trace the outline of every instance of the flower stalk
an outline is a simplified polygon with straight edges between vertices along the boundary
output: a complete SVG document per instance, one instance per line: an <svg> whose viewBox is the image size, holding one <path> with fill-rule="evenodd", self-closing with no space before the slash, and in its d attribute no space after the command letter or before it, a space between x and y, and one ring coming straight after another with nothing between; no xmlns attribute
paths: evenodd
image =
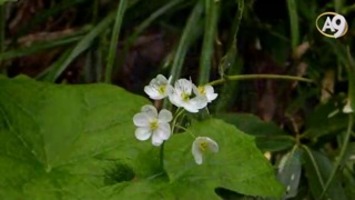
<svg viewBox="0 0 355 200"><path fill-rule="evenodd" d="M294 76L286 75L268 74L249 74L245 75L237 75L225 76L225 78L215 80L209 83L209 85L213 86L217 85L222 84L228 81L233 80L237 81L238 80L243 80L262 79L274 79L281 80L298 81L303 82L314 83L314 81L310 79Z"/></svg>

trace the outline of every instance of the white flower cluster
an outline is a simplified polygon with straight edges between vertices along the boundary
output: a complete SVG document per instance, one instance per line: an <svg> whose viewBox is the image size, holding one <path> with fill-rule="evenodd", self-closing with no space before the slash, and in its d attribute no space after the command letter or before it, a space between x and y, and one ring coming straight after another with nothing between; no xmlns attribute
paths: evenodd
<svg viewBox="0 0 355 200"><path fill-rule="evenodd" d="M193 84L191 80L184 79L180 79L175 82L173 87L170 82L171 82L171 76L168 80L167 78L160 74L150 82L148 86L145 86L144 91L151 99L156 100L165 99L163 98L168 97L171 103L177 107L181 107L188 111L193 113L197 113L201 109L206 108L207 104L211 102L219 95L215 93L213 87L210 85L206 85L197 87Z"/></svg>
<svg viewBox="0 0 355 200"><path fill-rule="evenodd" d="M173 87L171 84L171 77L168 79L159 73L156 78L152 79L148 86L144 86L144 91L152 100L160 100L167 97L172 104L180 108L184 108L187 112L195 113L204 108L218 96L211 85L197 86L193 84L191 80L184 79L180 79L175 82ZM152 137L152 144L155 146L160 146L164 141L169 139L172 134L172 129L169 123L173 118L173 114L169 111L163 108L159 113L153 105L146 105L141 108L141 112L136 114L133 118L133 121L136 127L135 135L138 140L145 141ZM206 151L217 152L219 148L217 143L209 137L197 137L193 143L192 148L192 154L196 163L201 165L203 161L203 155Z"/></svg>

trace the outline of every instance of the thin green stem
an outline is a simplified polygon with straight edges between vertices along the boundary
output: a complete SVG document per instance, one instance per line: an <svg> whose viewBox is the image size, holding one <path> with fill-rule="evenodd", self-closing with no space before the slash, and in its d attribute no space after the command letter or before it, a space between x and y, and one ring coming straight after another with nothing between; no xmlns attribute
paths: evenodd
<svg viewBox="0 0 355 200"><path fill-rule="evenodd" d="M227 81L236 80L234 81L240 80L244 80L263 79L272 79L283 80L296 81L300 81L304 82L313 83L314 81L310 79L294 76L286 75L268 74L246 74L242 75L236 75L226 76L226 78L224 78L212 81L213 82L207 83L210 85L217 85L222 84Z"/></svg>
<svg viewBox="0 0 355 200"><path fill-rule="evenodd" d="M323 189L323 191L319 199L323 199L322 198L326 193L326 192L334 178L337 171L340 165L340 164L344 158L345 153L348 146L350 137L352 132L353 123L353 116L351 113L349 116L349 120L347 130L345 136L340 152L339 157L336 162L326 183Z"/></svg>
<svg viewBox="0 0 355 200"><path fill-rule="evenodd" d="M161 169L164 169L164 148L165 142L164 140L160 147L160 165Z"/></svg>
<svg viewBox="0 0 355 200"><path fill-rule="evenodd" d="M123 17L126 10L127 4L127 0L120 0L119 6L117 10L116 19L115 17L115 22L112 33L108 56L107 60L107 64L105 74L105 81L106 83L110 83L111 81L112 74L115 57L117 49L117 45L120 31Z"/></svg>
<svg viewBox="0 0 355 200"><path fill-rule="evenodd" d="M189 133L190 136L194 139L197 137L189 130L184 127L180 126L181 125L177 125L175 126L183 130L187 133Z"/></svg>
<svg viewBox="0 0 355 200"><path fill-rule="evenodd" d="M294 52L299 43L299 24L297 10L296 0L287 0L288 9L290 21L291 35L291 43L292 49Z"/></svg>
<svg viewBox="0 0 355 200"><path fill-rule="evenodd" d="M174 118L172 124L172 128L171 126L172 130L172 134L173 134L176 126L177 119L183 114L184 110L183 108L177 108L179 109L175 112L177 113Z"/></svg>
<svg viewBox="0 0 355 200"><path fill-rule="evenodd" d="M308 154L311 161L314 167L316 173L319 180L318 180L323 190L324 188L324 183L320 170L314 157L312 154L312 153L309 148L305 145L302 145L302 147L306 152Z"/></svg>

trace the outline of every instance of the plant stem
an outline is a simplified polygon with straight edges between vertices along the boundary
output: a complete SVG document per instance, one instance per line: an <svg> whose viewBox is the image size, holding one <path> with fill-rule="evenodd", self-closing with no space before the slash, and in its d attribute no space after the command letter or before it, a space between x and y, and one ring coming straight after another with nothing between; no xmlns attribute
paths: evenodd
<svg viewBox="0 0 355 200"><path fill-rule="evenodd" d="M117 45L122 22L127 5L127 0L120 0L120 2L117 11L115 22L112 33L110 46L107 60L107 64L105 74L105 81L106 83L110 83L111 81L113 65L114 65L115 57L117 49Z"/></svg>
<svg viewBox="0 0 355 200"><path fill-rule="evenodd" d="M223 83L227 81L234 80L241 80L260 79L275 79L282 80L299 81L313 83L314 81L310 79L294 76L286 75L268 74L248 74L244 75L236 75L226 76L226 78L215 80L209 83L209 85L218 85Z"/></svg>
<svg viewBox="0 0 355 200"><path fill-rule="evenodd" d="M338 160L337 160L325 185L322 193L319 199L322 199L330 185L339 167L341 162L343 161L344 157L349 141L352 132L353 122L353 115L351 114L349 114L349 120L347 130L340 152Z"/></svg>
<svg viewBox="0 0 355 200"><path fill-rule="evenodd" d="M312 154L311 150L305 145L302 145L302 147L308 155L314 167L315 171L317 175L318 180L322 188L323 190L324 188L324 183L320 170L314 157Z"/></svg>
<svg viewBox="0 0 355 200"><path fill-rule="evenodd" d="M165 141L163 141L162 145L160 147L160 165L161 169L164 169L164 149Z"/></svg>
<svg viewBox="0 0 355 200"><path fill-rule="evenodd" d="M288 9L290 21L291 37L291 44L293 52L293 54L296 48L299 43L299 22L298 18L296 1L294 0L287 0Z"/></svg>
<svg viewBox="0 0 355 200"><path fill-rule="evenodd" d="M173 120L171 130L172 128L172 134L173 134L175 129L176 123L177 120L184 111L184 109L182 108L177 108L179 109L175 112L177 113L174 119Z"/></svg>

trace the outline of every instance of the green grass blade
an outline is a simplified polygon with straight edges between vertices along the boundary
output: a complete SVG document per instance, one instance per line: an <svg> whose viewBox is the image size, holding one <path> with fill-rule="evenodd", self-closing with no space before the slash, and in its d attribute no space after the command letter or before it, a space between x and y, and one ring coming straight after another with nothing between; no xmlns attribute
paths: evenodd
<svg viewBox="0 0 355 200"><path fill-rule="evenodd" d="M203 2L199 0L196 4L189 17L186 25L184 29L180 40L175 54L174 59L171 70L172 80L173 82L179 78L181 74L183 62L184 62L186 54L190 46L200 33L200 25L201 15L203 11Z"/></svg>
<svg viewBox="0 0 355 200"><path fill-rule="evenodd" d="M104 30L108 28L111 23L114 19L115 13L111 13L79 41L79 43L71 50L69 54L65 54L57 61L50 66L47 74L43 76L43 80L54 82L60 75L69 65L73 60L83 52L89 48L94 39L96 39Z"/></svg>
<svg viewBox="0 0 355 200"><path fill-rule="evenodd" d="M208 82L210 77L211 65L211 57L213 56L214 42L215 37L217 30L218 16L220 4L220 2L218 1L205 0L205 12L206 14L204 28L204 35L200 60L199 84L204 84Z"/></svg>
<svg viewBox="0 0 355 200"><path fill-rule="evenodd" d="M299 22L298 18L297 9L296 0L287 0L288 9L290 22L291 34L291 45L293 52L296 49L299 43Z"/></svg>
<svg viewBox="0 0 355 200"><path fill-rule="evenodd" d="M243 17L244 9L244 0L238 0L238 10L235 18L233 24L233 38L231 43L227 52L222 59L219 65L219 73L222 79L225 77L225 73L232 74L239 74L242 68L243 63L241 59L237 60L238 56L237 47L236 48L237 42L237 37L239 30L240 23ZM228 108L230 104L234 101L235 95L236 93L230 91L236 91L238 84L235 80L234 82L228 82L224 84L222 89L220 93L219 99L216 106L216 112L222 112Z"/></svg>
<svg viewBox="0 0 355 200"><path fill-rule="evenodd" d="M173 0L171 1L160 8L158 10L154 12L146 19L140 24L138 26L133 33L128 39L129 43L132 44L140 34L150 25L158 18L169 11L172 8L179 3L183 1L181 0Z"/></svg>
<svg viewBox="0 0 355 200"><path fill-rule="evenodd" d="M82 38L84 34L88 32L88 30L92 27L86 27L82 30L78 31L68 36L65 36L61 38L53 40L41 42L34 43L30 46L28 47L24 47L7 51L0 53L0 60L6 60L20 57L29 55L53 48L68 45L74 43L78 41Z"/></svg>
<svg viewBox="0 0 355 200"><path fill-rule="evenodd" d="M58 60L57 60L37 76L36 79L44 81L51 81L53 82L57 79L55 78L54 78L52 74L54 74L57 69L58 71L61 67L61 66L65 61L70 56L72 49L68 49L63 53L62 53Z"/></svg>
<svg viewBox="0 0 355 200"><path fill-rule="evenodd" d="M124 59L128 53L129 49L136 40L141 33L147 28L157 19L164 14L169 12L171 9L176 7L176 5L177 5L183 1L184 0L173 0L171 1L160 8L151 14L150 16L137 26L131 36L129 36L126 43L125 43L123 51L119 56L118 66L122 66L124 61Z"/></svg>
<svg viewBox="0 0 355 200"><path fill-rule="evenodd" d="M15 40L19 37L23 35L30 30L42 24L50 18L50 17L62 12L69 8L71 8L77 4L82 3L86 0L65 0L48 9L46 9L42 11L35 15L34 16L29 22L20 27L18 32L16 34L12 39Z"/></svg>
<svg viewBox="0 0 355 200"><path fill-rule="evenodd" d="M120 0L119 6L117 10L116 18L115 19L115 23L113 28L110 46L107 60L107 64L105 74L105 82L107 83L111 83L112 71L115 59L117 49L117 45L123 17L127 7L127 0Z"/></svg>

